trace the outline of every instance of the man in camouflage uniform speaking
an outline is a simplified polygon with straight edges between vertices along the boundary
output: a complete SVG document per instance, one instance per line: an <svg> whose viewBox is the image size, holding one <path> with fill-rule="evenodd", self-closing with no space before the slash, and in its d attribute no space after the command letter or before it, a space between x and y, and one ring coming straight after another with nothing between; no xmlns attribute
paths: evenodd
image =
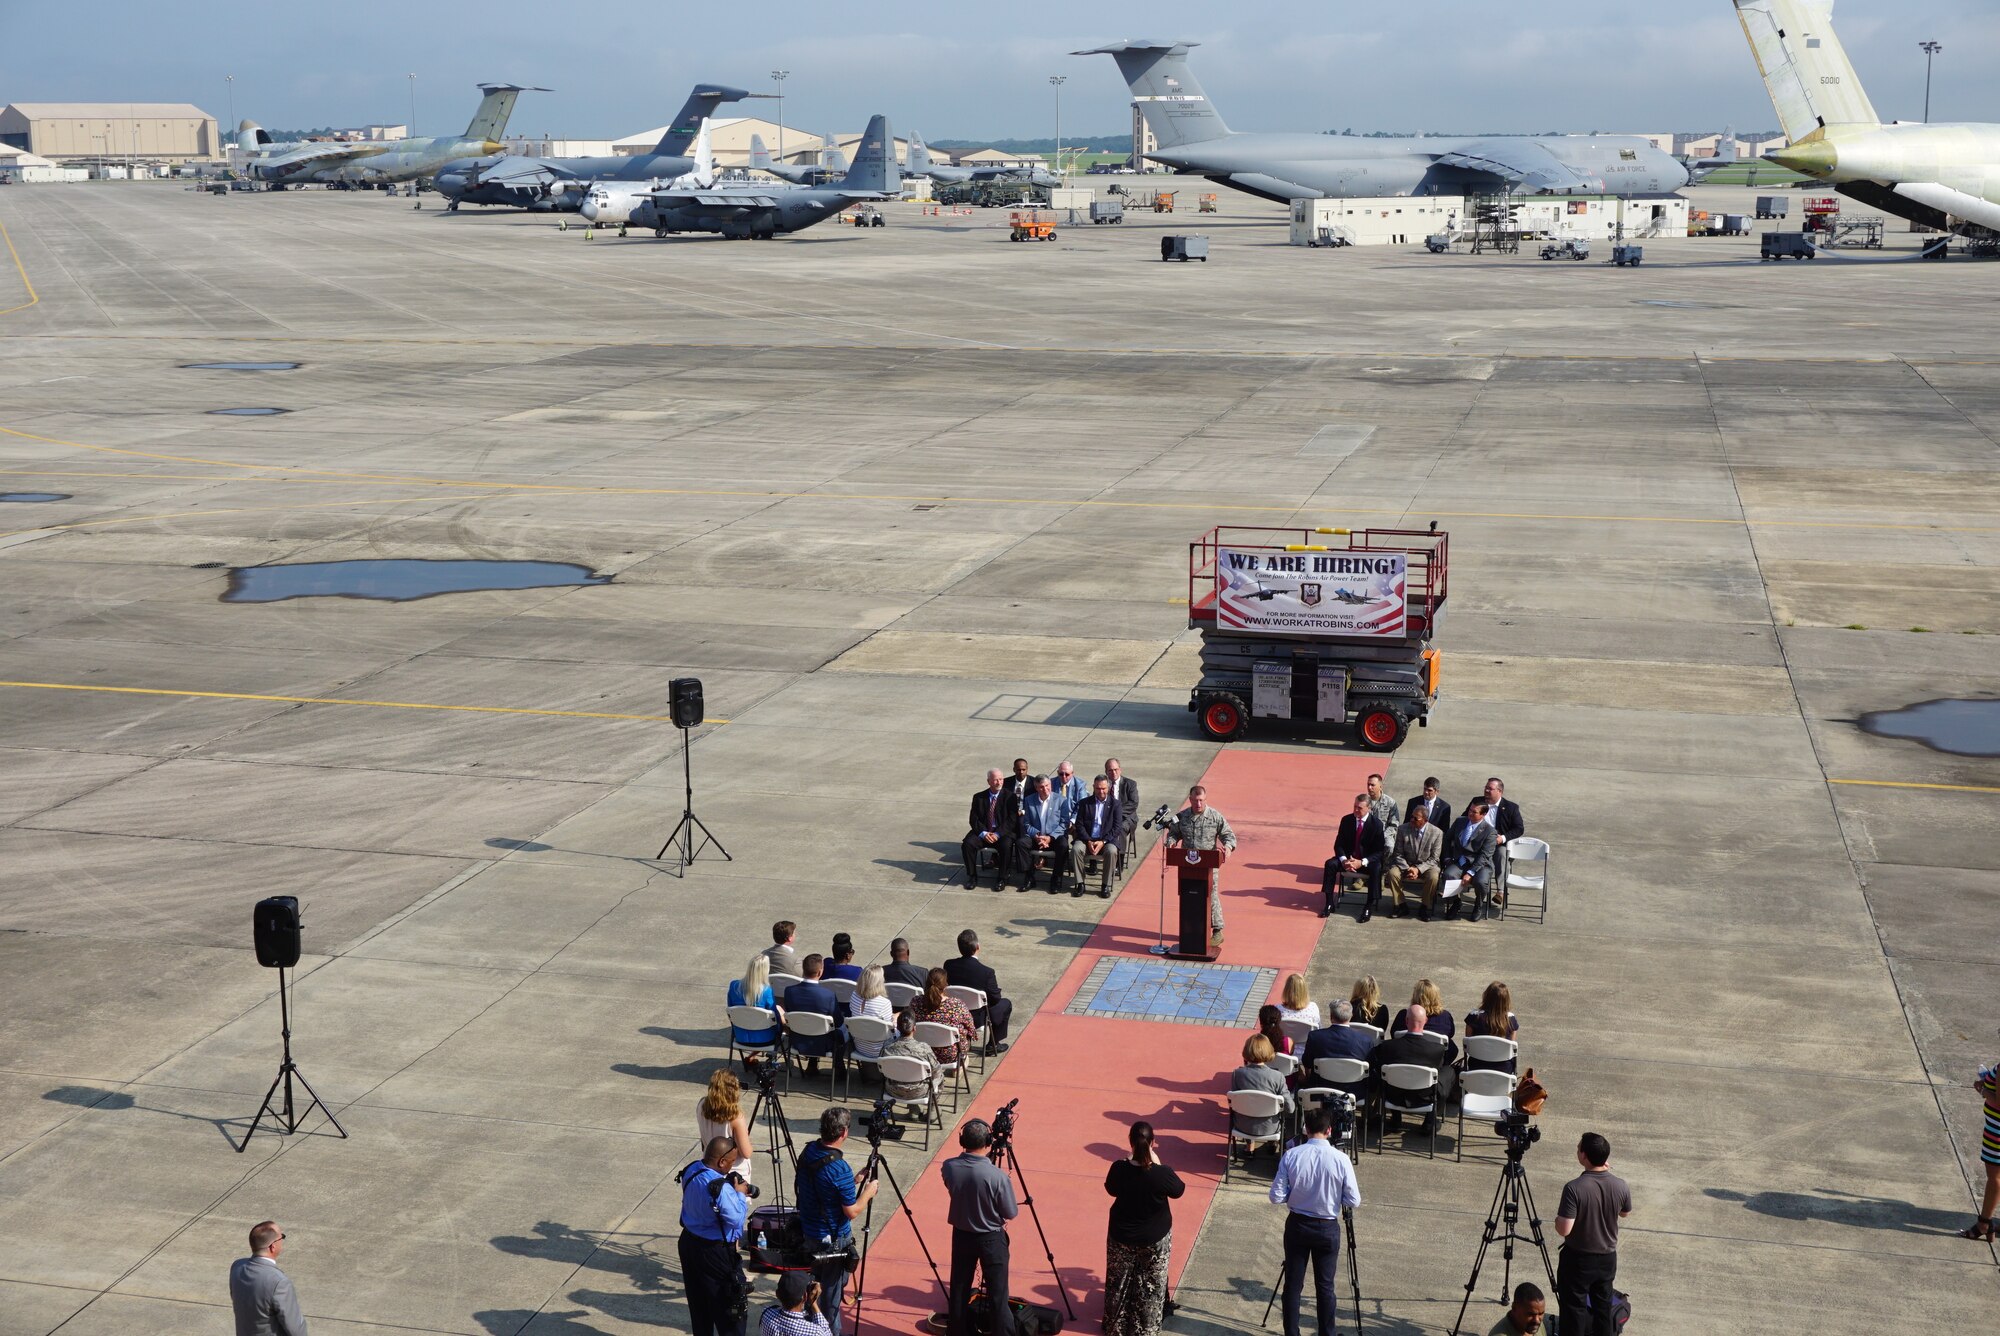
<svg viewBox="0 0 2000 1336"><path fill-rule="evenodd" d="M1173 817L1165 829L1168 840L1196 850L1219 850L1218 865L1226 864L1229 855L1236 847L1237 839L1225 816L1208 804L1205 787L1196 784L1189 791L1189 804ZM1210 899L1210 914L1213 940L1219 944L1223 939L1224 920L1220 898L1218 874Z"/></svg>

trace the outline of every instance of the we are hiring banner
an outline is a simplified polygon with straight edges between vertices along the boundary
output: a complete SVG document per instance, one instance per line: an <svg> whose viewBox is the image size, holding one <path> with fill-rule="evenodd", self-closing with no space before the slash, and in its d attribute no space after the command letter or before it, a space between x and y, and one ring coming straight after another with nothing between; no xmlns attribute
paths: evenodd
<svg viewBox="0 0 2000 1336"><path fill-rule="evenodd" d="M1222 547L1216 556L1217 627L1248 633L1398 637L1406 634L1407 554L1400 552L1300 552Z"/></svg>

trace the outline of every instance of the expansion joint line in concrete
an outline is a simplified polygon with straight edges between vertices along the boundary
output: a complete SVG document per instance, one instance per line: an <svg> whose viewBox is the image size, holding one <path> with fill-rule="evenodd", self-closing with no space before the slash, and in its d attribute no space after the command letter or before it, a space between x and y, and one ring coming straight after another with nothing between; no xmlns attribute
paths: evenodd
<svg viewBox="0 0 2000 1336"><path fill-rule="evenodd" d="M0 222L0 238L28 296L28 301L6 308L0 308L0 316L27 309L39 304L39 295L29 277L4 224Z"/></svg>
<svg viewBox="0 0 2000 1336"><path fill-rule="evenodd" d="M672 723L670 716L515 707L370 700L228 692L23 681L0 681L0 688L12 688L280 703L459 712ZM704 720L705 724L727 724L730 720L712 716Z"/></svg>

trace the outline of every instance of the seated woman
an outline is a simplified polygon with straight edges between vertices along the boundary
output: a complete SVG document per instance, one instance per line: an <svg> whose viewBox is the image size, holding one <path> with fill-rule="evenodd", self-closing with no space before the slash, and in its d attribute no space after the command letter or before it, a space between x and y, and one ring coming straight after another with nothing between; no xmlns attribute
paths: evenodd
<svg viewBox="0 0 2000 1336"><path fill-rule="evenodd" d="M858 983L849 1001L849 1016L866 1016L893 1025L894 1013L886 993L884 971L881 965L870 965L863 970ZM883 1046L854 1039L851 1044L854 1051L871 1060L879 1058Z"/></svg>
<svg viewBox="0 0 2000 1336"><path fill-rule="evenodd" d="M949 980L942 968L933 968L928 973L924 992L915 997L904 1014L910 1016L914 1023L939 1023L951 1026L959 1033L954 1046L935 1048L935 1055L940 1063L948 1064L962 1061L977 1033L969 1011L963 1004L948 994Z"/></svg>
<svg viewBox="0 0 2000 1336"><path fill-rule="evenodd" d="M1271 1043L1274 1053L1291 1055L1294 1051L1294 1041L1285 1034L1282 1025L1282 1010L1277 1004L1266 1004L1260 1008L1258 1016L1258 1033L1262 1035Z"/></svg>
<svg viewBox="0 0 2000 1336"><path fill-rule="evenodd" d="M925 1075L922 1083L908 1083L884 1080L885 1087L890 1096L905 1103L912 1118L926 1117L930 1100L936 1096L942 1085L942 1069L933 1050L913 1037L914 1023L907 1009L895 1017L896 1033L884 1046L882 1056L910 1057L925 1064Z"/></svg>
<svg viewBox="0 0 2000 1336"><path fill-rule="evenodd" d="M1287 1119L1294 1106L1293 1098L1283 1077L1267 1065L1274 1053L1272 1045L1261 1033L1247 1039L1242 1050L1243 1064L1231 1073L1226 1091L1259 1090L1278 1096L1281 1102L1281 1113L1267 1117L1248 1117L1231 1111L1231 1126L1238 1136L1250 1140L1246 1154L1255 1154L1259 1143L1269 1142L1274 1152L1279 1149Z"/></svg>
<svg viewBox="0 0 2000 1336"><path fill-rule="evenodd" d="M850 934L842 932L836 934L832 942L831 953L824 967L824 977L830 979L838 978L858 982L862 973L862 968L854 963L855 949Z"/></svg>
<svg viewBox="0 0 2000 1336"><path fill-rule="evenodd" d="M1423 1006L1427 1014L1426 1031L1441 1034L1448 1039L1456 1036L1456 1024L1451 1014L1443 1008L1440 992L1434 983L1427 978L1421 978L1414 986L1410 1000L1411 1004ZM1407 1009L1399 1012L1388 1030L1391 1037L1406 1029Z"/></svg>
<svg viewBox="0 0 2000 1336"><path fill-rule="evenodd" d="M783 1009L778 1004L769 985L770 965L768 956L761 952L751 958L742 978L729 984L726 996L728 1006L753 1006L769 1009L776 1014L778 1025L760 1029L748 1029L732 1026L735 1043L740 1046L768 1046L778 1042L783 1021Z"/></svg>
<svg viewBox="0 0 2000 1336"><path fill-rule="evenodd" d="M1511 993L1505 982L1493 981L1485 989L1478 1009L1468 1013L1465 1022L1465 1033L1468 1037L1486 1035L1515 1040L1518 1036L1518 1023L1511 1009ZM1503 1070L1514 1074L1517 1070L1517 1062L1514 1058L1503 1062L1486 1062L1473 1059L1468 1052L1465 1065L1469 1069Z"/></svg>
<svg viewBox="0 0 2000 1336"><path fill-rule="evenodd" d="M710 1140L719 1137L731 1140L739 1157L735 1168L747 1181L753 1177L753 1153L747 1118L741 1106L741 1085L737 1076L725 1066L711 1074L704 1096L697 1103L698 1144L705 1147Z"/></svg>
<svg viewBox="0 0 2000 1336"><path fill-rule="evenodd" d="M1390 1017L1389 1007L1382 1001L1380 986L1372 975L1365 975L1355 981L1350 998L1353 1021L1368 1024L1383 1032L1382 1037L1386 1039Z"/></svg>
<svg viewBox="0 0 2000 1336"><path fill-rule="evenodd" d="M1320 1012L1317 1004L1310 999L1307 983L1302 974L1292 973L1286 978L1279 1010L1283 1018L1303 1020L1312 1028L1320 1028Z"/></svg>

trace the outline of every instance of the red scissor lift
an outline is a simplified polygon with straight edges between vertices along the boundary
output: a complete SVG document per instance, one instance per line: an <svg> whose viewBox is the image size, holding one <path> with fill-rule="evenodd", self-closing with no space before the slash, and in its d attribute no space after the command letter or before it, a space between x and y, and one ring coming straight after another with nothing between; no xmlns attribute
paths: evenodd
<svg viewBox="0 0 2000 1336"><path fill-rule="evenodd" d="M1427 529L1313 529L1218 526L1189 545L1188 624L1202 631L1202 674L1188 704L1205 734L1222 742L1242 737L1257 718L1285 722L1295 731L1327 734L1348 729L1365 749L1387 752L1400 746L1412 723L1425 724L1438 693L1440 657L1430 645L1447 601L1448 537L1433 524Z"/></svg>

